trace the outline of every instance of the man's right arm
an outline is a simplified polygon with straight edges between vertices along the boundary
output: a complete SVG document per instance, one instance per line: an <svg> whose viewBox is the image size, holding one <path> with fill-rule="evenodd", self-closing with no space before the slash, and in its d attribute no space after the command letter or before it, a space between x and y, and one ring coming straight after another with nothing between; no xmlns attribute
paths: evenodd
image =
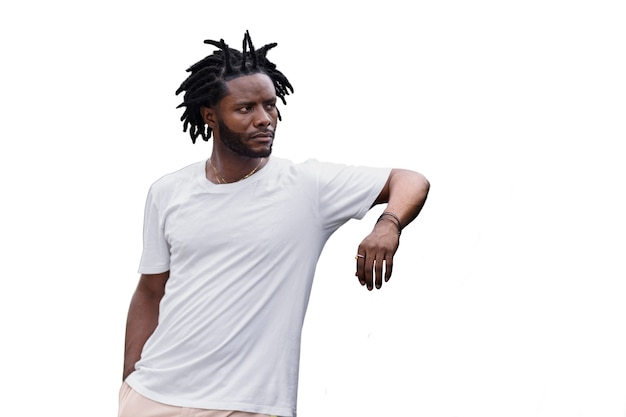
<svg viewBox="0 0 626 417"><path fill-rule="evenodd" d="M142 274L137 287L130 304L127 321L124 360L123 381L135 370L135 365L140 358L145 343L157 326L159 314L159 305L165 291L165 285L169 277L169 271L157 274Z"/></svg>

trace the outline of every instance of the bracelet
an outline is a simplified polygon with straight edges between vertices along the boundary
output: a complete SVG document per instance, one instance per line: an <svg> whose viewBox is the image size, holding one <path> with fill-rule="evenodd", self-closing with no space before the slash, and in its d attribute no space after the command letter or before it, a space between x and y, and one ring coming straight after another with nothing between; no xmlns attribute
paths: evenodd
<svg viewBox="0 0 626 417"><path fill-rule="evenodd" d="M402 225L401 227L401 222L398 216L391 212L383 212L380 216L377 221L377 223L382 220L383 220L385 216L390 216L395 220L394 224L395 223L398 229L398 235L401 235ZM393 220L389 219L387 220L389 220L393 222Z"/></svg>

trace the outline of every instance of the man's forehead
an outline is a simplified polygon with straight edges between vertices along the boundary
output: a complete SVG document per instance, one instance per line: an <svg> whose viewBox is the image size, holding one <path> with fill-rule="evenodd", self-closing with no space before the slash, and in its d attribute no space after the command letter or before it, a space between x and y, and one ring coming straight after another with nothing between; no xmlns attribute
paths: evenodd
<svg viewBox="0 0 626 417"><path fill-rule="evenodd" d="M230 80L226 82L228 92L224 98L230 97L234 99L239 98L244 98L263 97L263 99L276 96L275 88L270 78L265 74L259 73L248 75L244 75Z"/></svg>

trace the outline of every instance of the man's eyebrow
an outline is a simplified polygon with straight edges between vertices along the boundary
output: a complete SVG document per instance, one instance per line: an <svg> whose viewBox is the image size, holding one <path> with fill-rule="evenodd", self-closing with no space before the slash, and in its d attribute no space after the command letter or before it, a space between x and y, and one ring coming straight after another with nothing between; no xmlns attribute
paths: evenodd
<svg viewBox="0 0 626 417"><path fill-rule="evenodd" d="M241 99L243 100L237 101L233 101L232 105L235 106L249 106L253 105L257 103L256 101ZM264 104L270 103L273 103L277 101L277 97L274 97L263 100L260 102Z"/></svg>
<svg viewBox="0 0 626 417"><path fill-rule="evenodd" d="M233 101L232 105L237 107L242 106L249 106L254 104L254 101L246 100L241 100L239 101Z"/></svg>

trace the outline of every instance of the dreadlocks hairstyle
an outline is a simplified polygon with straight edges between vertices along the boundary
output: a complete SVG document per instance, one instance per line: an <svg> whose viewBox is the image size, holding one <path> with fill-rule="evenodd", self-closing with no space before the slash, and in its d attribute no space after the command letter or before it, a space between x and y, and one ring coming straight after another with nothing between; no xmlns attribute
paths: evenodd
<svg viewBox="0 0 626 417"><path fill-rule="evenodd" d="M268 44L259 49L254 48L248 30L244 35L242 52L231 48L222 39L218 42L213 40L205 40L204 43L211 44L219 49L187 69L191 74L180 86L176 92L176 96L185 90L184 101L177 108L186 107L181 119L184 133L188 130L193 144L200 135L204 141L209 141L212 131L210 127L206 125L201 115L200 108L215 106L227 93L226 81L242 76L258 73L266 74L272 81L276 91L276 95L286 104L285 96L293 92L293 88L285 76L276 69L276 65L266 59L267 51L275 47L277 43ZM280 113L278 113L279 120L281 120Z"/></svg>

